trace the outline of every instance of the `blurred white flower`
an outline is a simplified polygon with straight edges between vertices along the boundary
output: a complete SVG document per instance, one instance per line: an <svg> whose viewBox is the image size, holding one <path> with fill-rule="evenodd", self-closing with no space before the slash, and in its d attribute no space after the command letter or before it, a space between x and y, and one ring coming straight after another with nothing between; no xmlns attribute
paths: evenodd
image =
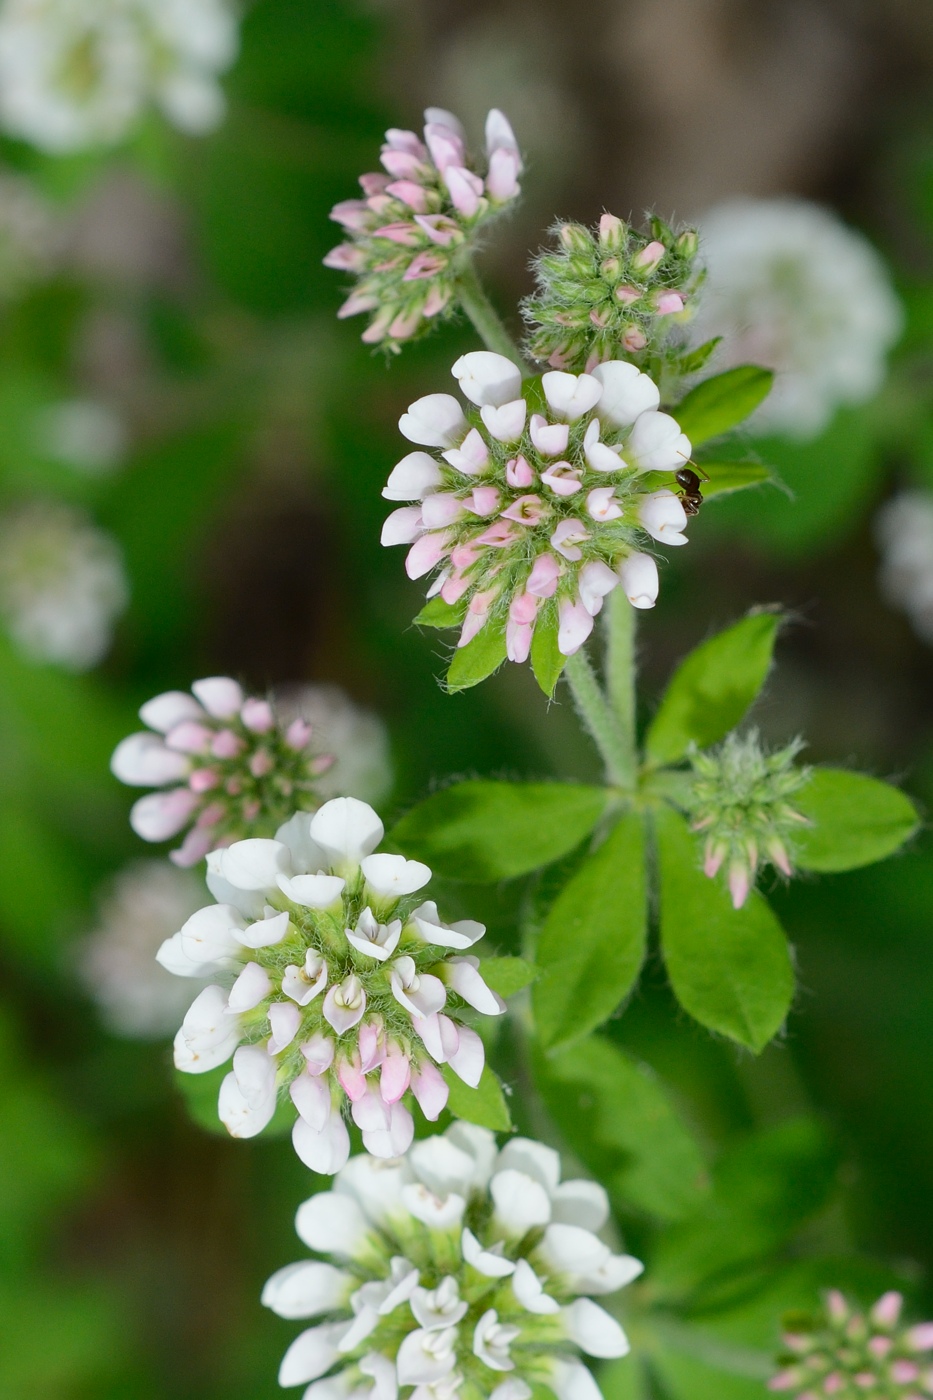
<svg viewBox="0 0 933 1400"><path fill-rule="evenodd" d="M46 274L56 254L60 236L50 208L28 179L3 171L0 175L0 298L6 299L17 295L32 282Z"/></svg>
<svg viewBox="0 0 933 1400"><path fill-rule="evenodd" d="M333 767L316 779L316 791L323 801L343 794L377 805L392 787L393 775L388 735L384 722L374 713L357 705L336 685L301 685L275 686L273 693L274 706L281 722L286 725L297 719L303 719L312 726L319 748L335 757Z"/></svg>
<svg viewBox="0 0 933 1400"><path fill-rule="evenodd" d="M892 606L906 613L914 630L922 640L933 645L933 494L917 490L902 492L885 505L878 514L875 524L875 534L881 553L879 581L883 595Z"/></svg>
<svg viewBox="0 0 933 1400"><path fill-rule="evenodd" d="M744 198L719 203L700 222L701 256L709 271L692 334L696 344L718 334L726 338L716 361L720 368L752 362L778 371L771 394L749 422L753 432L776 432L800 439L815 438L826 426L839 406L867 401L883 383L886 355L900 334L904 316L885 263L864 236L844 224L832 211L813 203L793 198L756 199Z"/></svg>
<svg viewBox="0 0 933 1400"><path fill-rule="evenodd" d="M87 670L103 658L111 643L113 624L128 604L128 589L119 546L80 510L60 502L38 501L13 508L0 517L0 614L14 640L32 659L54 663L73 671Z"/></svg>
<svg viewBox="0 0 933 1400"><path fill-rule="evenodd" d="M55 154L118 141L125 136L151 100L173 124L190 133L201 134L214 128L224 116L224 98L216 79L233 61L237 47L237 27L232 8L223 0L5 0L0 9L0 120L6 131Z"/></svg>
<svg viewBox="0 0 933 1400"><path fill-rule="evenodd" d="M89 476L105 475L119 466L126 450L126 430L121 416L107 405L92 399L74 398L50 404L38 414L34 429L37 448L53 459Z"/></svg>
<svg viewBox="0 0 933 1400"><path fill-rule="evenodd" d="M161 860L135 861L118 874L99 906L97 928L78 947L78 975L94 1000L107 1027L116 1034L132 1038L158 1038L174 1031L190 1000L191 984L186 985L155 961L155 954L164 941L199 908L203 901L203 880Z"/></svg>

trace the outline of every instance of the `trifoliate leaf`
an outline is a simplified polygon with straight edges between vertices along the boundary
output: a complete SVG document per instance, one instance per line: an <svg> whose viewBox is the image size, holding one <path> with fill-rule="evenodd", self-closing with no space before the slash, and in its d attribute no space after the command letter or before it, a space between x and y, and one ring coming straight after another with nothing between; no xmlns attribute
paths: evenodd
<svg viewBox="0 0 933 1400"><path fill-rule="evenodd" d="M414 619L415 625L437 628L449 628L458 627L462 624L466 609L465 603L451 605L438 595L428 601Z"/></svg>
<svg viewBox="0 0 933 1400"><path fill-rule="evenodd" d="M480 972L485 982L502 997L507 999L535 980L539 974L536 966L521 957L501 957L484 959L481 963Z"/></svg>
<svg viewBox="0 0 933 1400"><path fill-rule="evenodd" d="M491 781L467 781L442 790L412 809L389 834L393 846L404 854L427 862L438 875L465 882L484 883L516 877L551 863L578 845L593 829L605 809L609 797L603 788L568 784L515 784Z"/></svg>
<svg viewBox="0 0 933 1400"><path fill-rule="evenodd" d="M694 448L713 438L720 436L744 421L765 398L770 390L774 376L773 371L752 365L743 365L706 379L689 392L682 401L670 410Z"/></svg>
<svg viewBox="0 0 933 1400"><path fill-rule="evenodd" d="M447 673L446 682L448 692L453 693L474 686L492 674L506 659L506 647L505 626L503 622L494 622L490 620L466 646L456 649Z"/></svg>
<svg viewBox="0 0 933 1400"><path fill-rule="evenodd" d="M583 1037L608 1018L630 992L644 960L647 916L643 819L634 812L623 817L600 846L565 885L551 909L539 936L537 955L539 975L533 994L535 1021L542 1043L547 1047L561 1046Z"/></svg>
<svg viewBox="0 0 933 1400"><path fill-rule="evenodd" d="M782 1026L794 993L794 977L787 940L767 901L756 891L752 891L742 909L735 910L721 881L709 879L697 868L697 843L682 817L670 809L658 809L657 820L661 885L661 938L663 957L674 993L685 1010L708 1029L724 1035L758 1053Z"/></svg>
<svg viewBox="0 0 933 1400"><path fill-rule="evenodd" d="M683 757L692 741L701 749L719 741L740 721L762 687L770 668L780 617L775 612L757 611L700 645L677 667L646 737L646 754L656 765L673 763Z"/></svg>
<svg viewBox="0 0 933 1400"><path fill-rule="evenodd" d="M895 851L917 831L920 822L917 811L908 797L897 788L871 777L841 769L816 769L806 788L793 799L793 807L814 824L795 832L795 864L802 869L825 872L846 871L884 859Z"/></svg>
<svg viewBox="0 0 933 1400"><path fill-rule="evenodd" d="M465 1084L447 1064L440 1067L449 1088L448 1109L456 1118L499 1132L509 1131L512 1126L510 1115L499 1080L487 1063L484 1067L478 1088L472 1088Z"/></svg>

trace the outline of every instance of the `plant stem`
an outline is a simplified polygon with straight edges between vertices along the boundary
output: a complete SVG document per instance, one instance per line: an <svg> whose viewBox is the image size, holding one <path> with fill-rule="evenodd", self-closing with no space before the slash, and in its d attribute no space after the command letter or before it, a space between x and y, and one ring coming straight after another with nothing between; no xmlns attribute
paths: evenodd
<svg viewBox="0 0 933 1400"><path fill-rule="evenodd" d="M529 373L518 348L513 341L486 292L471 261L465 261L460 267L456 279L456 290L461 304L488 350L503 355L520 366L524 375Z"/></svg>
<svg viewBox="0 0 933 1400"><path fill-rule="evenodd" d="M637 770L636 728L636 666L635 655L636 609L632 607L621 588L616 588L609 598L608 624L607 684L609 697L626 751L626 772L625 785L634 787Z"/></svg>
<svg viewBox="0 0 933 1400"><path fill-rule="evenodd" d="M607 780L614 785L630 788L634 785L633 757L615 713L607 702L585 650L580 650L568 660L564 673L570 687L579 716L596 744L605 765Z"/></svg>

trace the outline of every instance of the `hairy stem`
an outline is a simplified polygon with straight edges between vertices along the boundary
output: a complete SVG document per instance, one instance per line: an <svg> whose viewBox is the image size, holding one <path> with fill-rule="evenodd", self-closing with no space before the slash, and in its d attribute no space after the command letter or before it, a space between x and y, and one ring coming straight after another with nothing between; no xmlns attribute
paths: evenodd
<svg viewBox="0 0 933 1400"><path fill-rule="evenodd" d="M523 374L530 373L520 353L482 285L472 262L466 261L461 265L456 278L456 290L461 304L488 350L503 355L521 367Z"/></svg>
<svg viewBox="0 0 933 1400"><path fill-rule="evenodd" d="M624 736L622 728L614 712L608 703L585 651L580 650L568 660L564 673L570 687L579 716L596 744L605 765L607 779L611 784L624 787L633 787L634 777L633 756Z"/></svg>
<svg viewBox="0 0 933 1400"><path fill-rule="evenodd" d="M635 656L636 610L632 607L621 588L616 588L610 596L608 611L607 683L609 696L626 753L624 785L634 787L637 767L636 730L636 665Z"/></svg>

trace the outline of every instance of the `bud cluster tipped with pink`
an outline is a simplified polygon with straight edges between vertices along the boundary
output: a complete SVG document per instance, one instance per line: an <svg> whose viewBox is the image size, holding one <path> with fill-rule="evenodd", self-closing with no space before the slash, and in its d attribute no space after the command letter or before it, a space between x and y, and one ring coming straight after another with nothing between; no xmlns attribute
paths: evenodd
<svg viewBox="0 0 933 1400"><path fill-rule="evenodd" d="M371 317L362 341L394 351L424 330L444 311L454 309L456 274L480 225L518 196L522 162L517 142L506 116L494 108L487 116L485 135L487 165L485 176L478 174L468 156L464 129L454 114L439 108L427 108L423 139L410 130L389 129L380 155L384 171L360 176L364 198L343 201L335 206L330 217L344 227L349 239L327 254L324 265L356 275L359 282L337 314L342 318L366 312Z"/></svg>
<svg viewBox="0 0 933 1400"><path fill-rule="evenodd" d="M401 433L420 447L396 465L382 494L390 501L405 502L386 519L381 543L409 545L406 569L412 579L435 573L428 595L445 614L437 625L460 625L459 648L468 645L484 628L501 635L502 659L526 661L535 635L551 634L561 656L570 656L585 643L606 595L621 584L634 607L651 608L658 593L657 566L646 548L650 540L677 546L685 544L686 513L677 494L663 484L690 459L691 445L673 418L658 410L659 392L652 380L632 365L614 360L583 376L554 371L523 389L520 368L501 355L483 351L461 356L451 371L471 405L466 412L450 394L433 394L414 402L400 420Z"/></svg>
<svg viewBox="0 0 933 1400"><path fill-rule="evenodd" d="M623 356L638 363L663 346L673 327L690 318L691 302L702 280L695 266L698 242L693 229L676 233L660 219L652 219L649 234L634 230L607 212L594 231L574 223L559 223L554 230L560 247L537 257L534 267L539 290L524 302L523 311L530 328L529 346L532 356L558 369L588 371L600 363Z"/></svg>
<svg viewBox="0 0 933 1400"><path fill-rule="evenodd" d="M354 798L336 798L313 814L298 812L270 839L247 839L209 854L207 884L218 903L200 909L158 950L158 962L176 975L210 981L190 1006L175 1040L175 1067L187 1073L204 1073L233 1060L220 1089L218 1115L234 1137L253 1137L267 1127L280 1101L294 1111L293 1145L304 1164L323 1174L336 1172L346 1161L351 1147L343 1112L347 1106L369 1153L385 1159L405 1153L413 1138L412 1098L432 1122L446 1106L449 1086L437 1066L444 1065L471 1087L477 1087L484 1068L484 1043L466 1019L474 1013L498 1016L506 1005L484 980L472 948L486 929L470 919L447 925L422 893L432 874L426 864L376 851L385 831L374 809Z"/></svg>
<svg viewBox="0 0 933 1400"><path fill-rule="evenodd" d="M316 808L315 780L333 766L333 756L314 752L311 725L300 716L281 723L270 701L246 695L235 679L212 676L193 683L190 693L175 691L160 694L144 704L139 713L148 730L124 738L113 754L110 767L117 779L131 786L160 788L134 803L130 818L133 829L144 840L162 843L189 829L180 846L170 856L178 866L193 866L212 850L247 835L273 831L297 807Z"/></svg>
<svg viewBox="0 0 933 1400"><path fill-rule="evenodd" d="M783 1336L784 1351L778 1360L781 1368L769 1383L769 1389L802 1400L907 1400L920 1400L933 1394L933 1322L904 1327L900 1322L903 1298L897 1291L886 1292L866 1314L854 1309L839 1291L827 1293L822 1316L786 1318L788 1329Z"/></svg>

